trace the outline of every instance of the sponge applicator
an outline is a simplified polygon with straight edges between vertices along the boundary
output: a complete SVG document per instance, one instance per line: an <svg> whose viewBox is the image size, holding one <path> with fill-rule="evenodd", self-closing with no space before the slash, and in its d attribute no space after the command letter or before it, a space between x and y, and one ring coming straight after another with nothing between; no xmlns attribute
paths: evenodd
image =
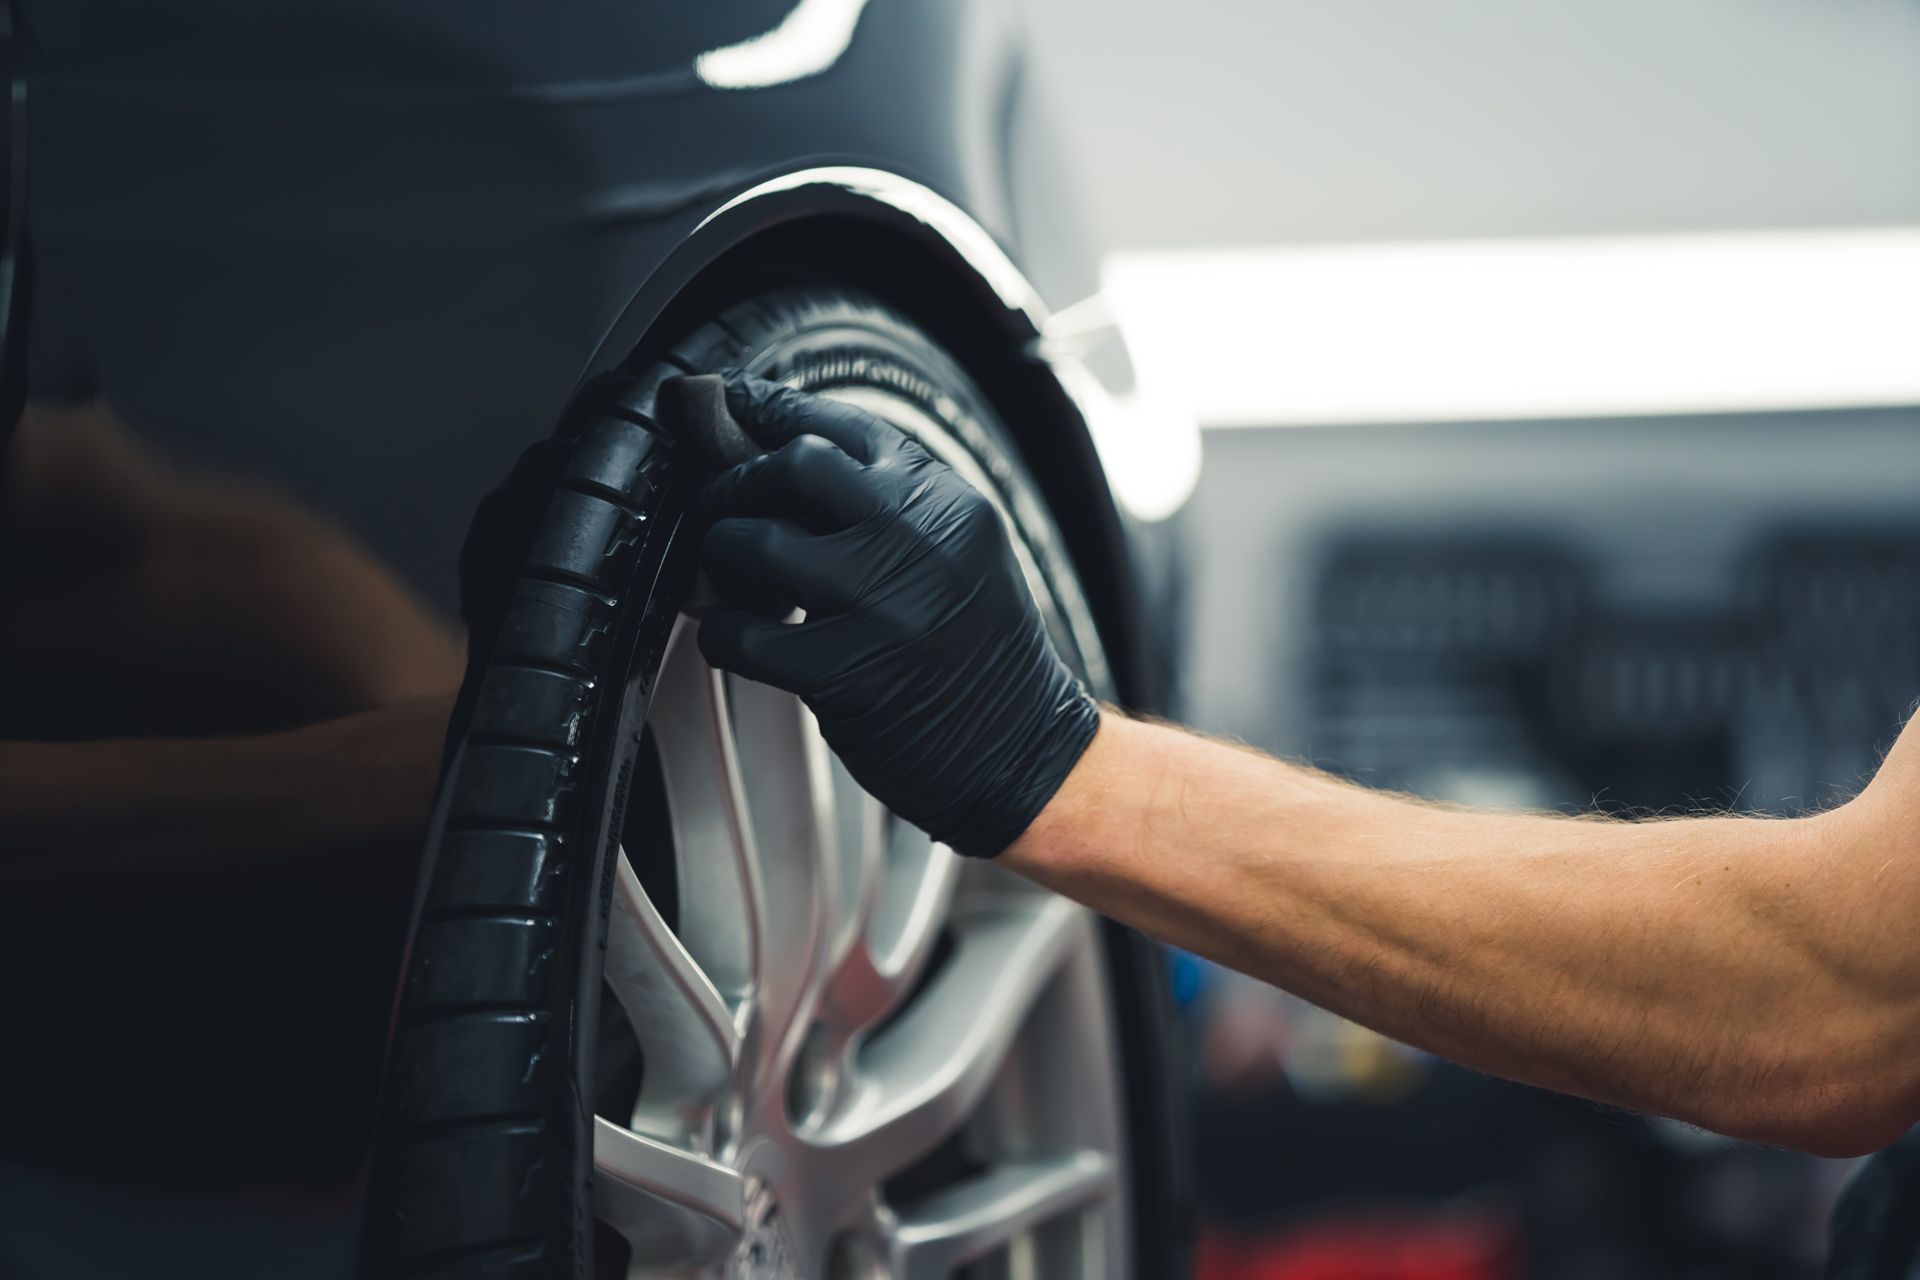
<svg viewBox="0 0 1920 1280"><path fill-rule="evenodd" d="M661 382L656 395L656 411L663 423L679 439L691 444L713 471L718 472L761 455L764 451L733 419L727 407L724 380L719 375L705 374L671 378Z"/></svg>
<svg viewBox="0 0 1920 1280"><path fill-rule="evenodd" d="M699 455L707 472L715 474L766 452L734 420L727 407L724 381L720 376L707 374L672 378L660 383L654 407L662 425ZM682 606L682 611L697 618L721 599L704 573L699 574Z"/></svg>

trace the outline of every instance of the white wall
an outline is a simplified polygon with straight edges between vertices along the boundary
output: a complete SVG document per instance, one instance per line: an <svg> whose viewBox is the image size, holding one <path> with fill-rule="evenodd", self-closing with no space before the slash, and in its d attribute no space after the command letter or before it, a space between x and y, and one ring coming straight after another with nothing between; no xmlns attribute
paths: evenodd
<svg viewBox="0 0 1920 1280"><path fill-rule="evenodd" d="M1920 0L1025 0L1044 73L1078 155L1089 214L1114 248L1920 223Z"/></svg>

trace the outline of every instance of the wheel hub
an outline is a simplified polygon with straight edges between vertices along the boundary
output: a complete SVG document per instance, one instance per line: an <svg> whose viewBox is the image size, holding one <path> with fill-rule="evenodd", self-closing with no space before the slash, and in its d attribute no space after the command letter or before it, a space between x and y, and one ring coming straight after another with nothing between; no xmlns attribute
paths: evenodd
<svg viewBox="0 0 1920 1280"><path fill-rule="evenodd" d="M779 1199L771 1185L755 1176L746 1183L744 1219L741 1238L731 1263L728 1280L801 1280L802 1272L787 1226L781 1214Z"/></svg>

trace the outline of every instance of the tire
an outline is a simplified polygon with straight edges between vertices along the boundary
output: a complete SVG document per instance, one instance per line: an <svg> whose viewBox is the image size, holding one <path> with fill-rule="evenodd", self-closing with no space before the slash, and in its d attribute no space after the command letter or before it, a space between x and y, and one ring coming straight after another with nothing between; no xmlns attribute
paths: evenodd
<svg viewBox="0 0 1920 1280"><path fill-rule="evenodd" d="M1001 504L1057 644L1097 691L1111 693L1097 638L1060 540L1010 437L966 375L906 318L870 299L831 288L797 288L740 302L654 360L632 362L582 403L483 508L462 567L477 653L454 722L440 814L397 1010L365 1216L363 1275L503 1280L642 1274L871 1277L908 1272L1000 1276L1016 1249L1047 1277L1183 1275L1186 1213L1162 963L1146 942L987 865L961 862L879 811L832 762L795 699L704 670L679 611L695 572L688 506L698 476L651 409L664 377L734 365L867 404L915 433ZM980 1204L1058 1213L1010 1242L934 1237Z"/></svg>

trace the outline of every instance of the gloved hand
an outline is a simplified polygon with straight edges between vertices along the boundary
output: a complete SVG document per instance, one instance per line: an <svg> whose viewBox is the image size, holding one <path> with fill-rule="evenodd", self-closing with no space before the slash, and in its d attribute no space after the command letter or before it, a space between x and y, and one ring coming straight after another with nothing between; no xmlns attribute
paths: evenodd
<svg viewBox="0 0 1920 1280"><path fill-rule="evenodd" d="M729 411L770 453L722 473L706 490L705 570L729 607L708 610L698 638L709 663L799 695L813 711L827 741L859 783L890 809L965 855L994 857L1018 837L1054 795L1099 728L1099 707L1056 654L1012 552L1006 527L990 501L898 429L858 408L736 373L726 378ZM797 605L805 620L782 622Z"/></svg>

